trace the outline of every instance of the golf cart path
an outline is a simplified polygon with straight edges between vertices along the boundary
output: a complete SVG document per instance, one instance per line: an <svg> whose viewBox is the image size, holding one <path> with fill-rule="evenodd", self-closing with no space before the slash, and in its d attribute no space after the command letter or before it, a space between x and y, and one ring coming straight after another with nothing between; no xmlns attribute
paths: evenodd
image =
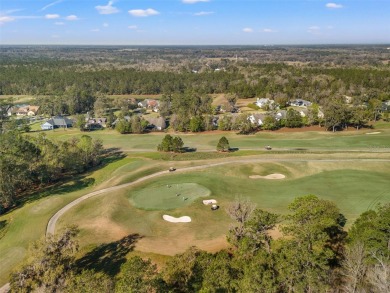
<svg viewBox="0 0 390 293"><path fill-rule="evenodd" d="M115 186L102 189L86 194L75 200L66 205L54 214L50 219L47 225L46 232L46 236L54 235L55 231L55 227L58 220L61 216L73 207L85 200L90 198L107 192L111 192L137 184L155 177L171 173L172 172L168 171L162 171L149 175L143 177L131 182ZM350 161L354 162L357 161L390 162L390 159L322 159L289 159L264 158L260 159L242 159L232 160L221 162L182 168L173 172L178 173L213 167L223 165L235 163L243 163L266 162L308 162L312 161L333 162ZM1 293L1 287L0 292Z"/></svg>
<svg viewBox="0 0 390 293"><path fill-rule="evenodd" d="M54 235L55 231L55 227L58 220L61 216L73 207L85 200L94 196L104 193L118 190L126 187L131 186L150 179L158 176L165 175L172 172L166 171L161 171L156 173L140 178L132 182L98 190L84 195L66 205L54 214L50 219L47 225L46 232L46 236ZM242 159L232 160L215 163L211 163L197 166L182 168L175 171L177 173L213 167L223 165L234 163L243 163L266 162L308 162L312 161L333 162L340 162L345 161L356 162L360 161L373 162L390 162L390 159L321 159L303 159L295 158L291 159L279 158L281 159L273 158L262 158L260 159ZM10 284L6 282L0 289L0 293L5 293L10 291Z"/></svg>

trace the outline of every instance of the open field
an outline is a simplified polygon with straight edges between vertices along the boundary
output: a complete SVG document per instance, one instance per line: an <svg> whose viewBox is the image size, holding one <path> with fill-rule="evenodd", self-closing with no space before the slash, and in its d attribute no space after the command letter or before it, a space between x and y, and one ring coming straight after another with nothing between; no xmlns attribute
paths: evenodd
<svg viewBox="0 0 390 293"><path fill-rule="evenodd" d="M34 99L35 97L36 96L28 95L0 95L0 99L5 99L12 98L13 103L21 104L28 103Z"/></svg>
<svg viewBox="0 0 390 293"><path fill-rule="evenodd" d="M111 130L81 132L76 129L58 130L45 132L48 137L62 140L86 134L96 138L101 138L105 147L118 148L127 153L127 157L110 163L102 168L38 195L21 207L0 217L0 263L0 285L5 283L11 270L23 261L29 244L43 236L48 221L54 213L70 202L92 191L133 181L137 179L169 168L173 162L178 171L129 188L91 198L74 207L58 221L57 230L69 224L77 224L81 229L79 239L83 252L89 251L101 243L116 241L135 232L142 236L137 242L133 254L148 255L158 262L164 262L165 256L183 251L192 244L212 252L226 246L225 235L231 223L225 212L225 207L237 196L249 197L261 208L280 213L286 213L288 204L297 196L315 194L322 198L334 201L348 219L348 226L362 212L381 202L390 201L388 186L390 179L389 144L390 128L375 129L335 133L318 131L285 133L281 132L263 132L247 136L220 132L197 134L180 134L186 146L196 148L198 152L176 155L156 153L155 149L166 133L155 133L148 135L121 135ZM190 187L187 191L196 190L186 202L167 190L159 191L158 187L169 185L189 186L189 182L210 191L207 197L197 197L199 189ZM229 139L230 146L240 150L227 154L220 154L214 151L218 140L223 135ZM174 217L190 216L193 222L174 224L161 219L165 212ZM204 165L216 162L228 162L227 164L189 172L180 172L181 168ZM208 206L202 205L202 199L216 198L221 208L213 213ZM249 179L254 175L265 176L272 173L284 174L287 178L279 180ZM169 211L156 208L163 203L161 195L176 203L165 206ZM273 151L264 150L264 145L272 145ZM371 136L365 133L380 132ZM338 162L343 159L351 160Z"/></svg>

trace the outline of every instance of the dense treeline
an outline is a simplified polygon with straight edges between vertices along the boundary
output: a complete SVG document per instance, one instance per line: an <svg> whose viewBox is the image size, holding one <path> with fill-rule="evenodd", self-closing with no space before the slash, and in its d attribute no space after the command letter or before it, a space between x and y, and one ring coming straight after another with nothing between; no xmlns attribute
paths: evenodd
<svg viewBox="0 0 390 293"><path fill-rule="evenodd" d="M286 96L290 99L301 98L319 103L328 98L335 95L348 95L361 97L365 99L376 98L383 100L390 99L390 70L372 68L347 68L299 67L276 63L270 64L252 64L246 63L232 64L217 72L209 69L199 73L191 73L190 69L181 72L159 71L144 71L131 68L123 69L118 68L98 69L81 69L71 63L59 62L65 66L52 66L52 62L41 61L41 63L0 66L0 94L7 95L71 95L75 92L81 92L91 94L101 93L110 95L117 94L159 94L182 93L187 90L196 90L197 92L210 94L217 93L235 93L241 98Z"/></svg>
<svg viewBox="0 0 390 293"><path fill-rule="evenodd" d="M4 133L0 133L0 213L5 209L9 208L23 200L23 196L32 191L37 187L41 187L54 182L69 175L81 173L90 168L100 163L103 148L101 140L93 140L91 137L84 135L79 138L74 137L66 141L56 142L49 139L43 134L36 136L31 136L23 135L18 131L9 131Z"/></svg>
<svg viewBox="0 0 390 293"><path fill-rule="evenodd" d="M353 224L348 234L343 228L346 220L333 202L320 199L312 194L294 200L289 206L289 214L283 217L257 208L249 201L239 198L228 207L227 212L236 224L230 228L227 237L231 247L213 254L192 247L183 253L172 256L160 270L149 260L134 256L121 266L119 274L109 276L102 272L102 266L84 268L82 259L76 260L78 245L74 239L78 229L71 228L55 238L50 237L32 246L30 261L11 275L11 287L14 292L28 292L35 289L51 292L244 292L276 292L369 292L384 293L390 291L390 204L380 206L375 210L370 210L362 214ZM273 239L268 232L276 226L284 235L278 239ZM107 259L105 265L110 266L110 259Z"/></svg>

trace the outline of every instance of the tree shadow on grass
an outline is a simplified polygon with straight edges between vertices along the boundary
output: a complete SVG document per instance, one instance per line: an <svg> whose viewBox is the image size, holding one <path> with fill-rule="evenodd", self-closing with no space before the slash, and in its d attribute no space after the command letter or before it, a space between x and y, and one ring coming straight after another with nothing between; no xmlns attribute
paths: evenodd
<svg viewBox="0 0 390 293"><path fill-rule="evenodd" d="M3 238L6 233L8 229L8 224L6 220L2 220L1 222L0 220L0 241Z"/></svg>
<svg viewBox="0 0 390 293"><path fill-rule="evenodd" d="M182 150L185 154L186 153L196 152L197 148L189 147L183 147Z"/></svg>
<svg viewBox="0 0 390 293"><path fill-rule="evenodd" d="M126 262L126 255L134 249L135 243L143 237L138 234L131 234L117 241L106 244L102 244L97 247L76 261L76 267L79 271L86 270L93 270L97 272L103 272L112 277L118 274L120 270L121 265Z"/></svg>
<svg viewBox="0 0 390 293"><path fill-rule="evenodd" d="M239 151L239 148L237 147L231 147L233 148L229 148L229 152L235 152Z"/></svg>
<svg viewBox="0 0 390 293"><path fill-rule="evenodd" d="M108 165L112 163L120 160L126 157L118 148L108 148L110 149L105 149L101 157L101 163L87 170L80 174L64 174L63 178L57 181L43 187L35 186L35 189L31 188L23 192L21 196L17 200L15 205L6 210L0 212L0 214L5 214L22 207L26 204L37 200L46 197L54 195L63 194L74 192L84 189L91 186L96 183L94 178L88 178L93 172L103 168Z"/></svg>

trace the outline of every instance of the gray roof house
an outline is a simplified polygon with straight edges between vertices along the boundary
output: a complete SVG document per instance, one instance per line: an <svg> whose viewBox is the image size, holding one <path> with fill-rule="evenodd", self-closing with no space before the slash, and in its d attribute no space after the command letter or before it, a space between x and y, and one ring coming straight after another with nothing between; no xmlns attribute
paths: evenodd
<svg viewBox="0 0 390 293"><path fill-rule="evenodd" d="M285 110L280 110L278 111L277 111L275 115L275 119L279 121L279 120L287 118L286 117L286 115L287 111Z"/></svg>
<svg viewBox="0 0 390 293"><path fill-rule="evenodd" d="M166 127L166 122L165 118L161 117L155 118L157 117L144 117L145 120L148 121L149 124L148 127L158 131L161 131L165 129Z"/></svg>
<svg viewBox="0 0 390 293"><path fill-rule="evenodd" d="M72 120L67 118L68 117L57 116L55 117L53 117L41 125L41 129L44 130L49 130L57 128L65 128L72 127L73 123L73 121Z"/></svg>
<svg viewBox="0 0 390 293"><path fill-rule="evenodd" d="M274 108L274 102L275 104L274 100L271 100L267 98L257 98L257 101L255 103L257 106L261 108L267 105L268 105L271 109Z"/></svg>
<svg viewBox="0 0 390 293"><path fill-rule="evenodd" d="M290 101L290 105L292 106L303 107L308 107L312 105L313 104L309 101L301 99L298 99Z"/></svg>
<svg viewBox="0 0 390 293"><path fill-rule="evenodd" d="M260 113L253 113L255 114L251 114L248 118L248 119L251 123L259 126L263 125L264 120L266 116L266 114Z"/></svg>

